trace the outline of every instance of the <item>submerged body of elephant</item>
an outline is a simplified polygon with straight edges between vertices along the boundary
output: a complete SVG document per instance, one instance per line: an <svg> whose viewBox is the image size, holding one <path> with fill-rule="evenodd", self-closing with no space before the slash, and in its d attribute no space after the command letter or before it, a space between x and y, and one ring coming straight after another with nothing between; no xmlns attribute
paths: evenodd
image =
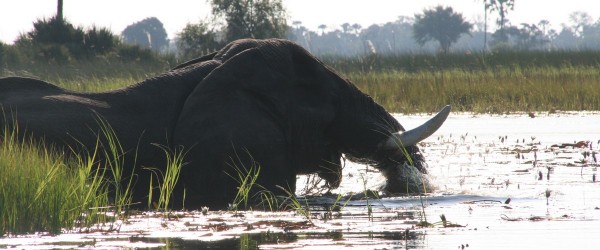
<svg viewBox="0 0 600 250"><path fill-rule="evenodd" d="M403 170L409 162L420 173L426 173L424 160L415 143L433 133L448 115L449 107L416 130L403 133L404 129L391 115L348 81L343 79L299 46L284 40L248 40L235 41L217 52L181 65L163 74L123 89L102 93L80 93L72 92L38 80L14 77L0 79L0 101L6 117L16 119L20 131L51 144L64 147L92 149L96 144L99 132L98 119L104 120L112 127L127 156L126 167L135 168L136 178L135 192L138 199L147 194L150 172L143 167L163 168L165 158L160 145L173 149L181 149L186 153L177 192L180 196L185 188L185 206L194 207L205 205L223 206L232 201L237 192L236 171L261 167L257 184L276 193L281 192L280 187L293 191L296 185L296 174L318 173L332 187L337 187L341 180L341 157L343 153L351 160L372 164L388 178L387 190L395 193L414 191Z"/></svg>

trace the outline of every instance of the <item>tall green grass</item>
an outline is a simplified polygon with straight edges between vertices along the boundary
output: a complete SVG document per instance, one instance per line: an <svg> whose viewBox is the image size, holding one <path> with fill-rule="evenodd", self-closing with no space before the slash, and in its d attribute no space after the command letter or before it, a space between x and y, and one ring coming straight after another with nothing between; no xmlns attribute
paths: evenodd
<svg viewBox="0 0 600 250"><path fill-rule="evenodd" d="M167 161L164 172L156 168L146 168L153 173L150 179L148 201L148 208L152 208L153 206L160 211L168 211L172 201L172 197L179 179L182 167L185 165L184 159L185 153L182 148L172 150L164 146L159 146L165 154ZM158 201L153 201L153 193L155 188L153 182L156 178L158 191ZM185 201L185 189L182 199ZM181 204L184 209L186 204Z"/></svg>
<svg viewBox="0 0 600 250"><path fill-rule="evenodd" d="M48 232L54 234L60 233L62 229L77 226L88 226L96 222L104 222L107 218L100 213L103 207L108 204L108 189L102 180L106 172L95 163L95 156L84 158L67 159L62 155L31 141L23 141L18 139L15 133L5 130L0 147L0 208L0 235L40 232Z"/></svg>
<svg viewBox="0 0 600 250"><path fill-rule="evenodd" d="M560 68L546 67L533 67L523 68L517 67L472 71L461 69L451 69L436 71L429 71L407 72L401 71L349 72L345 75L363 91L371 96L389 111L405 113L426 112L433 112L447 104L453 104L453 111L469 111L479 113L502 113L516 111L541 111L570 110L574 111L591 110L600 110L600 67L585 66L577 67L565 67Z"/></svg>
<svg viewBox="0 0 600 250"><path fill-rule="evenodd" d="M108 178L104 178L103 180L106 185L110 186L110 193L113 199L113 204L116 214L119 215L127 209L132 203L132 191L135 167L135 162L134 162L130 172L125 172L125 151L120 144L115 132L107 121L99 116L96 119L100 127L100 133L98 136L98 142L95 151L99 150L102 155L101 163L108 174Z"/></svg>
<svg viewBox="0 0 600 250"><path fill-rule="evenodd" d="M348 78L361 89L392 112L412 113L417 112L432 112L446 104L453 104L453 111L468 111L480 113L502 113L515 111L600 110L600 51L504 51L492 53L417 54L389 55L374 55L350 58L336 57L324 58L324 62L328 64Z"/></svg>
<svg viewBox="0 0 600 250"><path fill-rule="evenodd" d="M272 190L269 190L257 183L260 175L261 166L256 160L255 162L249 151L245 151L250 160L249 166L244 165L239 155L236 154L235 159L231 158L230 166L233 173L225 172L229 177L237 183L237 190L236 195L230 204L228 209L235 211L242 209L263 208L261 209L272 211L278 208L279 202Z"/></svg>
<svg viewBox="0 0 600 250"><path fill-rule="evenodd" d="M35 63L27 65L13 65L2 67L0 64L0 77L17 76L37 78L71 90L83 92L98 92L112 90L124 87L153 76L169 69L173 65L166 61L162 63L145 63L141 62L133 63L128 63L119 61L97 60L91 60L68 64Z"/></svg>
<svg viewBox="0 0 600 250"><path fill-rule="evenodd" d="M64 230L89 227L97 223L114 222L115 216L105 216L108 209L117 216L122 216L127 207L131 204L131 195L132 174L124 172L123 151L120 147L115 135L106 122L99 119L101 130L95 150L81 155L67 154L54 149L41 142L19 138L17 129L5 128L0 141L0 191L0 236L39 232L60 233Z"/></svg>

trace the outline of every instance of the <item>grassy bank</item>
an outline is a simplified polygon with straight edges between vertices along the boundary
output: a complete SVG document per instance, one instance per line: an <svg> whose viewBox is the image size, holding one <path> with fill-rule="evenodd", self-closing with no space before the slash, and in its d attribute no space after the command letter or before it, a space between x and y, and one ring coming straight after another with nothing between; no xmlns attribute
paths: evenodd
<svg viewBox="0 0 600 250"><path fill-rule="evenodd" d="M436 111L445 104L453 104L453 111L469 111L479 113L502 113L516 111L539 111L572 110L576 111L587 110L600 110L600 67L581 66L554 68L550 67L510 68L503 68L492 70L469 71L461 69L435 71L403 72L371 72L363 73L351 72L346 74L359 88L370 95L378 102L393 112L407 113Z"/></svg>
<svg viewBox="0 0 600 250"><path fill-rule="evenodd" d="M357 58L323 58L325 62L340 72L360 88L392 112L410 113L435 111L446 104L453 104L453 111L469 111L479 113L502 113L515 111L592 110L600 110L600 51L557 51L553 52L533 51L505 51L498 53L472 53L429 55L375 55Z"/></svg>
<svg viewBox="0 0 600 250"><path fill-rule="evenodd" d="M392 112L410 113L434 111L446 104L452 104L455 111L468 111L480 113L501 113L514 111L591 110L600 110L600 52L592 51L570 52L520 52L508 51L500 53L472 54L467 53L442 55L379 55L349 58L323 58L324 62L331 66ZM119 88L139 81L165 71L174 65L173 60L165 60L161 63L148 63L140 62L130 63L96 60L91 62L63 65L47 64L19 65L3 68L0 72L0 76L16 75L37 77L54 83L72 90L94 92Z"/></svg>

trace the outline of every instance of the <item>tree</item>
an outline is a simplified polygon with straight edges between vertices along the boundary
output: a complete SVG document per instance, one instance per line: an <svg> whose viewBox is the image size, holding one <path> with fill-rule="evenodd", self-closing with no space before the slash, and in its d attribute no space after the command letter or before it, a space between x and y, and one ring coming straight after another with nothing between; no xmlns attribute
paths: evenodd
<svg viewBox="0 0 600 250"><path fill-rule="evenodd" d="M135 44L145 48L150 48L156 51L160 51L168 46L167 34L161 21L155 17L151 17L127 26L121 33L124 43Z"/></svg>
<svg viewBox="0 0 600 250"><path fill-rule="evenodd" d="M176 43L180 54L182 58L189 59L205 54L206 54L219 48L220 44L217 40L217 34L211 29L207 23L199 22L201 23L194 24L188 23L181 32L177 34Z"/></svg>
<svg viewBox="0 0 600 250"><path fill-rule="evenodd" d="M494 35L498 41L496 42L507 42L508 38L505 31L505 27L508 21L506 17L509 10L514 10L514 0L484 0L489 5L485 5L492 11L497 11L499 16L497 22L499 29Z"/></svg>
<svg viewBox="0 0 600 250"><path fill-rule="evenodd" d="M530 24L522 23L521 28L513 27L508 27L506 32L513 38L516 48L522 50L527 50L535 48L540 48L549 42L544 35L543 31L535 24Z"/></svg>
<svg viewBox="0 0 600 250"><path fill-rule="evenodd" d="M300 29L300 28L302 25L302 21L293 21L292 25L296 28L294 29Z"/></svg>
<svg viewBox="0 0 600 250"><path fill-rule="evenodd" d="M578 37L581 37L583 32L584 28L591 25L592 23L592 18L588 13L580 11L572 12L569 16L569 20L571 24L571 28Z"/></svg>
<svg viewBox="0 0 600 250"><path fill-rule="evenodd" d="M217 18L223 18L225 21L225 41L231 41L242 38L255 38L259 39L270 38L284 38L287 30L286 13L281 0L211 0L212 12Z"/></svg>
<svg viewBox="0 0 600 250"><path fill-rule="evenodd" d="M57 5L57 12L56 16L58 21L61 22L63 21L63 0L58 0Z"/></svg>
<svg viewBox="0 0 600 250"><path fill-rule="evenodd" d="M351 27L357 35L358 34L359 34L362 27L360 24L356 23L351 26Z"/></svg>
<svg viewBox="0 0 600 250"><path fill-rule="evenodd" d="M108 29L92 27L91 29L85 30L83 28L74 26L65 19L60 20L57 15L48 19L38 19L33 25L35 29L20 36L14 43L33 54L33 58L41 61L68 62L77 59L83 59L92 57L114 51L119 44L119 40Z"/></svg>
<svg viewBox="0 0 600 250"><path fill-rule="evenodd" d="M484 5L484 30L483 28L484 34L484 42L483 48L485 52L487 49L487 15L491 8L493 4L492 3L496 1L494 0L482 0L482 1Z"/></svg>
<svg viewBox="0 0 600 250"><path fill-rule="evenodd" d="M351 26L349 23L345 23L341 25L343 33L346 34L350 32Z"/></svg>
<svg viewBox="0 0 600 250"><path fill-rule="evenodd" d="M321 35L324 35L325 31L325 29L328 27L324 24L319 25L318 27L321 31Z"/></svg>
<svg viewBox="0 0 600 250"><path fill-rule="evenodd" d="M448 52L450 45L457 41L461 34L465 33L469 34L473 25L468 22L464 21L462 14L455 13L451 7L438 6L433 9L428 9L424 10L423 14L415 14L415 22L413 26L413 36L417 42L422 46L427 42L431 40L437 40L440 44L441 49L444 53Z"/></svg>

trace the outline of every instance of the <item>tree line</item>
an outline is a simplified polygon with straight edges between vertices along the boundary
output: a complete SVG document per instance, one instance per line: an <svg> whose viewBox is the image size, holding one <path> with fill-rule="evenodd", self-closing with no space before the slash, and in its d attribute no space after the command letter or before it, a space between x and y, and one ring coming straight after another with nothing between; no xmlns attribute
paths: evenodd
<svg viewBox="0 0 600 250"><path fill-rule="evenodd" d="M553 50L579 50L600 49L600 20L594 22L591 16L583 11L570 14L570 23L563 25L561 30L550 29L550 22L545 19L532 24L522 23L514 26L510 21L509 14L514 8L514 0L482 0L485 18L471 23L450 7L437 6L411 16L400 16L397 20L382 24L374 24L364 28L357 24L345 23L337 27L319 26L319 31L309 30L299 21L288 22L285 8L280 0L211 0L212 17L196 23L188 23L173 39L169 39L161 21L154 16L129 25L118 36L105 28L93 27L86 29L72 25L63 17L62 0L58 0L56 16L48 19L38 19L34 24L33 30L21 35L12 46L0 43L0 63L41 61L48 62L69 62L94 58L155 61L160 52L174 54L181 60L192 58L219 49L230 41L242 38L286 38L296 42L316 55L351 56L371 54L441 53L471 51L534 50L548 51ZM488 28L488 15L496 17L496 31L490 32Z"/></svg>

